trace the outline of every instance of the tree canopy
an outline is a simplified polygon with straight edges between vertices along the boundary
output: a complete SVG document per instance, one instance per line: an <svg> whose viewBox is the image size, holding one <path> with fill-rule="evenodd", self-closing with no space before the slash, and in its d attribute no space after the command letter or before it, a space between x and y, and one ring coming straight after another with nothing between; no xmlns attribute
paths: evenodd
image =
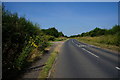
<svg viewBox="0 0 120 80"><path fill-rule="evenodd" d="M54 27L47 29L42 29L42 30L46 35L50 35L56 37L61 37L65 35L61 32L57 32L59 31Z"/></svg>

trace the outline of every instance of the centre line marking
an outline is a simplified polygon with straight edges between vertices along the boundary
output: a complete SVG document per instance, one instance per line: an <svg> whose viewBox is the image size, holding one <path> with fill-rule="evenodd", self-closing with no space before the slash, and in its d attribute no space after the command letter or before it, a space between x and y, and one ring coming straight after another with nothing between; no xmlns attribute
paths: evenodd
<svg viewBox="0 0 120 80"><path fill-rule="evenodd" d="M84 48L82 48L83 50L87 52L96 57L98 58L100 57L96 55L89 51Z"/></svg>
<svg viewBox="0 0 120 80"><path fill-rule="evenodd" d="M119 70L120 70L120 68L118 67L114 67Z"/></svg>
<svg viewBox="0 0 120 80"><path fill-rule="evenodd" d="M72 41L75 45L79 47L78 43L77 45L72 39Z"/></svg>

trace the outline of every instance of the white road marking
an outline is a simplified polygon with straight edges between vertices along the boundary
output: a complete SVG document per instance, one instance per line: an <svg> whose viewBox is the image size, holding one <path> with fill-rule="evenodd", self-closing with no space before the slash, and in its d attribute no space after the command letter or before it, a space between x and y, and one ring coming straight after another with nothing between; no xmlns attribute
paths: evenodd
<svg viewBox="0 0 120 80"><path fill-rule="evenodd" d="M84 50L94 56L98 58L100 57L96 55L89 51L84 48L81 48Z"/></svg>
<svg viewBox="0 0 120 80"><path fill-rule="evenodd" d="M114 67L119 70L120 70L120 68L118 67Z"/></svg>
<svg viewBox="0 0 120 80"><path fill-rule="evenodd" d="M71 41L75 44L73 40Z"/></svg>
<svg viewBox="0 0 120 80"><path fill-rule="evenodd" d="M86 45L79 45L79 47L86 47Z"/></svg>
<svg viewBox="0 0 120 80"><path fill-rule="evenodd" d="M86 47L86 45L80 45L76 43L72 40L72 41L76 46L81 47Z"/></svg>
<svg viewBox="0 0 120 80"><path fill-rule="evenodd" d="M74 44L73 40L72 41Z"/></svg>
<svg viewBox="0 0 120 80"><path fill-rule="evenodd" d="M72 41L76 46L80 46L78 44L74 43L73 39Z"/></svg>

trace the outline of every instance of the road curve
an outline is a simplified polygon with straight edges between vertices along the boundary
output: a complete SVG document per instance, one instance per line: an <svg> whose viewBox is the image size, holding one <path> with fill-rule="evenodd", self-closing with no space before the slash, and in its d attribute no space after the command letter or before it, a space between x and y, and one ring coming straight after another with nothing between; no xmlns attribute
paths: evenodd
<svg viewBox="0 0 120 80"><path fill-rule="evenodd" d="M119 74L120 69L119 64L120 63L118 59L118 56L120 56L116 53L111 52L107 50L99 48L94 46L79 42L75 39L71 39L67 41L63 44L63 46L62 47L59 55L55 65L55 69L54 71L53 78L119 78L120 75Z"/></svg>

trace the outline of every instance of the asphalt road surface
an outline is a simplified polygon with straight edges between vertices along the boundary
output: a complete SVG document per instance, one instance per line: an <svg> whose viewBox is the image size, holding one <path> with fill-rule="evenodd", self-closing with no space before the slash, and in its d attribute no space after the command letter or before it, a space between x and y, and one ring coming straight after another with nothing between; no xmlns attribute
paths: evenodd
<svg viewBox="0 0 120 80"><path fill-rule="evenodd" d="M74 39L69 39L71 40L66 41L63 45L61 49L61 51L59 55L55 65L55 69L54 73L53 78L119 78L120 75L119 74L120 69L119 64L119 57L118 53L116 53L103 49L90 45L84 43L78 42L78 41Z"/></svg>

